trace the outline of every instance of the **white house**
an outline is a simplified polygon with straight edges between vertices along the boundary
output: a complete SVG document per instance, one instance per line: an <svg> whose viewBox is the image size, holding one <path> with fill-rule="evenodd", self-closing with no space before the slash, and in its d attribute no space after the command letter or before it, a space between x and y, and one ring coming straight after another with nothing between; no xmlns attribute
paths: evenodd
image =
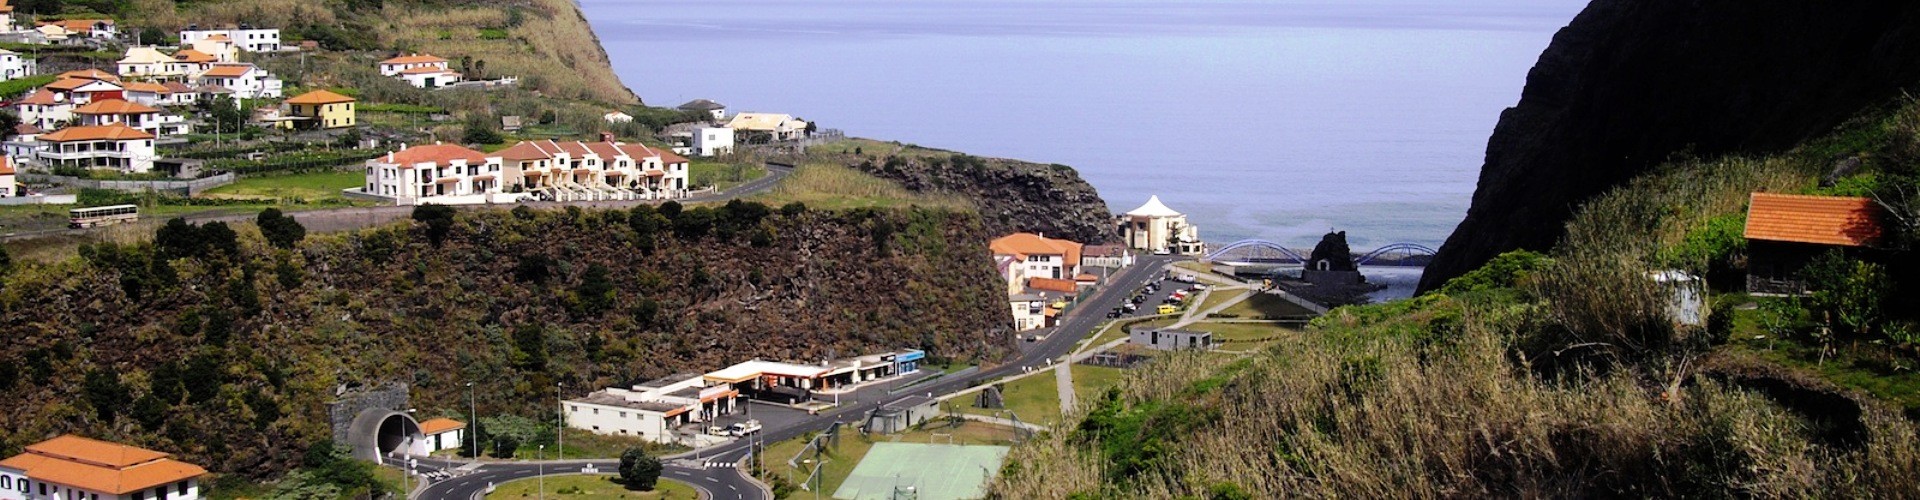
<svg viewBox="0 0 1920 500"><path fill-rule="evenodd" d="M217 33L208 35L198 39L190 44L183 45L183 50L192 50L213 57L217 63L231 63L238 62L239 46L229 37L224 34Z"/></svg>
<svg viewBox="0 0 1920 500"><path fill-rule="evenodd" d="M428 66L421 66L404 70L399 73L399 78L418 88L435 89L452 85L461 81L463 77L460 73L451 71L442 67Z"/></svg>
<svg viewBox="0 0 1920 500"><path fill-rule="evenodd" d="M1046 298L1037 294L1021 293L1009 296L1009 302L1014 322L1015 331L1027 331L1045 326L1045 318Z"/></svg>
<svg viewBox="0 0 1920 500"><path fill-rule="evenodd" d="M0 500L198 500L202 494L200 480L208 472L199 466L175 460L167 453L86 438L68 434L27 446L22 453L0 461Z"/></svg>
<svg viewBox="0 0 1920 500"><path fill-rule="evenodd" d="M1130 330L1128 343L1158 350L1210 350L1213 346L1213 341L1210 332L1202 332L1173 329L1153 328L1138 328Z"/></svg>
<svg viewBox="0 0 1920 500"><path fill-rule="evenodd" d="M79 125L99 126L122 124L159 137L173 134L186 133L187 124L178 116L166 114L159 109L139 103L116 99L100 99L75 108L72 112Z"/></svg>
<svg viewBox="0 0 1920 500"><path fill-rule="evenodd" d="M170 106L190 106L198 102L198 93L193 86L180 82L167 82L162 84L169 92L161 95L159 105Z"/></svg>
<svg viewBox="0 0 1920 500"><path fill-rule="evenodd" d="M57 124L71 120L71 112L76 106L73 101L67 99L61 94L46 88L42 88L13 103L13 110L23 123L30 124L43 129L54 128Z"/></svg>
<svg viewBox="0 0 1920 500"><path fill-rule="evenodd" d="M731 153L734 146L734 132L732 128L716 127L703 127L695 130L692 139L692 154L704 157L709 157Z"/></svg>
<svg viewBox="0 0 1920 500"><path fill-rule="evenodd" d="M688 186L688 160L667 150L634 143L612 142L608 136L601 141L592 143L573 141L526 141L495 153L505 166L507 185L523 191L537 193L550 200L658 199L679 198L686 194Z"/></svg>
<svg viewBox="0 0 1920 500"><path fill-rule="evenodd" d="M1083 245L1068 240L1050 239L1036 234L1023 232L1010 234L990 241L990 249L996 257L1011 257L1023 265L1023 275L1028 278L1074 279L1079 272Z"/></svg>
<svg viewBox="0 0 1920 500"><path fill-rule="evenodd" d="M772 140L779 141L797 140L805 135L808 123L785 114L759 113L741 113L733 117L726 126L739 132L743 130L769 134Z"/></svg>
<svg viewBox="0 0 1920 500"><path fill-rule="evenodd" d="M1126 245L1132 248L1158 253L1170 253L1184 255L1204 254L1205 246L1197 237L1197 228L1188 223L1185 215L1166 206L1154 195L1140 207L1116 217L1116 223Z"/></svg>
<svg viewBox="0 0 1920 500"><path fill-rule="evenodd" d="M501 191L503 173L499 157L489 158L480 152L457 145L434 144L402 148L404 149L366 161L364 193L390 198L400 205L414 205L430 202L447 204L489 202Z"/></svg>
<svg viewBox="0 0 1920 500"><path fill-rule="evenodd" d="M219 63L195 76L196 83L202 86L218 86L232 91L232 97L236 99L276 98L282 97L282 81L264 70L250 63Z"/></svg>
<svg viewBox="0 0 1920 500"><path fill-rule="evenodd" d="M615 110L603 115L603 119L607 122L616 124L621 123L630 123L633 121L634 117L623 112Z"/></svg>
<svg viewBox="0 0 1920 500"><path fill-rule="evenodd" d="M0 156L0 197L12 197L20 195L17 188L16 179L16 170L11 160L4 156Z"/></svg>
<svg viewBox="0 0 1920 500"><path fill-rule="evenodd" d="M465 446L464 438L467 427L465 423L447 418L434 418L419 422L419 428L424 436L428 453L444 450L456 450Z"/></svg>
<svg viewBox="0 0 1920 500"><path fill-rule="evenodd" d="M119 76L131 78L159 78L185 76L185 72L179 71L180 67L176 62L174 56L163 53L154 47L148 46L130 47L123 58L117 62Z"/></svg>
<svg viewBox="0 0 1920 500"><path fill-rule="evenodd" d="M37 60L22 57L16 52L0 49L0 80L11 80L37 74Z"/></svg>
<svg viewBox="0 0 1920 500"><path fill-rule="evenodd" d="M44 144L38 140L38 135L45 133L42 129L30 123L23 122L15 126L13 136L0 144L0 148L4 148L4 156L8 159L10 164L16 164L21 161L33 159L38 151L44 149Z"/></svg>
<svg viewBox="0 0 1920 500"><path fill-rule="evenodd" d="M104 126L72 126L41 135L37 138L46 148L35 153L38 162L53 167L74 167L90 169L111 168L124 173L145 173L152 169L155 158L154 135L118 123Z"/></svg>
<svg viewBox="0 0 1920 500"><path fill-rule="evenodd" d="M720 103L706 99L695 99L677 107L677 109L685 111L693 111L706 113L710 115L712 120L717 122L726 118L726 106Z"/></svg>
<svg viewBox="0 0 1920 500"><path fill-rule="evenodd" d="M214 64L222 62L218 57L193 49L182 49L172 54L173 63L167 71L177 75L192 75L204 72L212 68Z"/></svg>
<svg viewBox="0 0 1920 500"><path fill-rule="evenodd" d="M449 70L449 64L446 59L426 54L412 54L404 56L399 56L378 62L379 70L383 76L397 76L407 70L421 68L436 68L443 71Z"/></svg>
<svg viewBox="0 0 1920 500"><path fill-rule="evenodd" d="M720 416L732 414L737 407L736 400L740 393L729 384L709 385L705 377L698 374L679 374L626 388L612 387L593 392L585 397L567 400L563 407L567 426L605 435L634 436L651 442L670 443L684 442L682 435L697 435L704 431L693 424L712 421Z"/></svg>
<svg viewBox="0 0 1920 500"><path fill-rule="evenodd" d="M72 19L43 22L39 23L42 28L53 26L60 28L59 32L61 41L74 37L84 37L100 39L112 39L118 36L117 28L114 20L108 19ZM53 38L52 33L49 33L49 39ZM48 33L47 29L41 32Z"/></svg>
<svg viewBox="0 0 1920 500"><path fill-rule="evenodd" d="M179 34L181 46L186 47L211 38L222 37L233 44L240 50L248 52L273 52L281 50L281 37L280 30L276 28L254 28L243 24L236 28L231 27L222 29L201 29L191 26Z"/></svg>

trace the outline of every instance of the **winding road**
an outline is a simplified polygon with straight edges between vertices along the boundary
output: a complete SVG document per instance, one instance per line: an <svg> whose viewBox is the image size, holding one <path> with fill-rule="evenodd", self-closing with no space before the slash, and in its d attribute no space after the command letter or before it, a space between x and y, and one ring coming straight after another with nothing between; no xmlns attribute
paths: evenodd
<svg viewBox="0 0 1920 500"><path fill-rule="evenodd" d="M1120 305L1138 285L1146 283L1178 256L1141 256L1133 267L1125 269L1068 313L1051 335L1034 342L1020 342L1021 354L1013 361L963 377L940 378L894 391L883 385L866 387L843 396L842 406L816 415L802 415L783 422L766 420L758 443L778 442L828 428L836 422L857 423L882 404L910 393L942 395L970 388L978 381L986 381L1021 372L1024 367L1044 368L1063 359L1079 341L1105 321L1104 313ZM739 467L751 455L750 441L736 440L727 443L663 458L665 465L663 477L679 480L694 486L713 500L771 500L771 493ZM418 491L412 498L431 500L470 500L480 498L490 484L532 477L544 470L577 473L589 463L604 474L617 471L617 460L592 461L483 463L473 472L442 480ZM462 462L421 460L420 464L449 469L466 464ZM782 460L786 457L764 457L763 460Z"/></svg>

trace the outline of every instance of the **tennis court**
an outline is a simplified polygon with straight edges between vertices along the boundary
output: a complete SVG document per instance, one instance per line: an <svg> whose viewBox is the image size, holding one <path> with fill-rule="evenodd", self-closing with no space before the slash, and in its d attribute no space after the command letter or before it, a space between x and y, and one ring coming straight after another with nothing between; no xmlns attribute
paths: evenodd
<svg viewBox="0 0 1920 500"><path fill-rule="evenodd" d="M958 500L984 497L988 474L999 469L1010 449L1004 446L927 444L892 442L881 442L875 444L834 494L835 498L851 500L886 500L894 498L896 487L904 493L911 486L914 495L901 497L922 500Z"/></svg>

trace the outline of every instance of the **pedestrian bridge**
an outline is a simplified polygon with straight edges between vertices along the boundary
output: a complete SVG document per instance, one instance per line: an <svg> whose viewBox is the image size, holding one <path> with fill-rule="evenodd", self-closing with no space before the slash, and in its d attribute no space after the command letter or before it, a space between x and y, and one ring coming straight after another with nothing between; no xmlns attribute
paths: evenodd
<svg viewBox="0 0 1920 500"><path fill-rule="evenodd" d="M1306 265L1311 249L1292 249L1278 243L1257 239L1248 239L1225 245L1204 256L1202 260L1211 263L1233 265ZM1355 253L1355 265L1417 267L1424 267L1431 259L1437 250L1417 243L1394 243L1363 253Z"/></svg>

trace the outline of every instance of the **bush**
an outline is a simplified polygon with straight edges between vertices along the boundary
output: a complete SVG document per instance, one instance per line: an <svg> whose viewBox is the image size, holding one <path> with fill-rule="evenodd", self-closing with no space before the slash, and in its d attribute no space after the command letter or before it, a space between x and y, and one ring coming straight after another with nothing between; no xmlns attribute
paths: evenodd
<svg viewBox="0 0 1920 500"><path fill-rule="evenodd" d="M264 238L274 247L285 249L290 249L305 237L306 233L305 227L292 217L284 215L281 211L275 208L268 208L260 213L256 219L256 223Z"/></svg>
<svg viewBox="0 0 1920 500"><path fill-rule="evenodd" d="M427 235L431 244L435 247L441 246L449 234L454 221L455 209L449 206L433 204L424 204L416 207L412 213L412 219L425 225Z"/></svg>
<svg viewBox="0 0 1920 500"><path fill-rule="evenodd" d="M663 469L660 459L649 455L643 448L634 447L628 449L622 454L618 471L622 483L629 489L643 491L652 491L655 487Z"/></svg>
<svg viewBox="0 0 1920 500"><path fill-rule="evenodd" d="M1456 294L1518 287L1527 277L1541 268L1548 262L1548 258L1540 253L1524 250L1517 250L1500 254L1481 267L1450 280L1439 290L1443 293Z"/></svg>

